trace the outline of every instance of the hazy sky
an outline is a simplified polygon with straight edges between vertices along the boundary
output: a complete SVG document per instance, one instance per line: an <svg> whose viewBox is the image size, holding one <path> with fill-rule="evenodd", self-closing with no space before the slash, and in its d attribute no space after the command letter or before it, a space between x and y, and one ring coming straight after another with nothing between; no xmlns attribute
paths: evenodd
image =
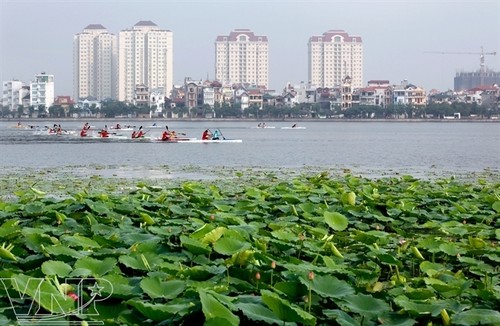
<svg viewBox="0 0 500 326"><path fill-rule="evenodd" d="M474 71L479 69L480 54L429 54L424 51L480 52L483 45L485 52L499 52L497 55L485 55L486 67L500 71L500 0L303 0L90 0L0 0L0 81L16 79L28 82L38 73L43 72L55 75L55 95L72 95L72 47L73 35L80 32L89 24L101 24L114 34L131 27L141 20L151 20L161 28L173 31L174 44L174 84L181 84L186 76L196 79L213 79L215 72L214 45L217 35L228 35L233 29L250 28L255 34L269 36L269 88L280 90L289 82L296 84L307 80L307 44L310 36L320 35L330 29L342 29L352 35L361 36L364 44L364 85L371 79L387 79L394 85L405 79L427 89L447 90L453 88L453 79L457 71Z"/></svg>

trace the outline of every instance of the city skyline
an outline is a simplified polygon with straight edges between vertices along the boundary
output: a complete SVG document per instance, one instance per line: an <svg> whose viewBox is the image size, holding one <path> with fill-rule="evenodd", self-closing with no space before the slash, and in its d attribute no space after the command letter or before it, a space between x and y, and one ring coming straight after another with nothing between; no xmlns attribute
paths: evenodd
<svg viewBox="0 0 500 326"><path fill-rule="evenodd" d="M293 1L276 0L266 1L173 1L163 2L151 0L141 1L66 1L62 7L60 1L0 0L1 81L17 79L27 83L42 71L55 75L55 95L73 95L72 68L72 37L90 24L101 24L111 33L117 34L121 30L141 20L151 20L164 29L173 31L174 38L174 84L181 84L185 77L196 79L215 79L215 38L235 29L246 28L258 35L266 35L269 40L269 88L280 91L288 82L295 84L307 81L307 44L310 37L331 30L340 29L363 38L363 86L371 79L385 79L396 85L404 79L427 89L447 90L453 88L453 78L458 71L471 71L479 69L479 54L469 55L430 54L425 51L450 51L478 53L483 45L485 52L499 51L500 47L500 2L491 0L467 1L397 1ZM500 70L500 55L485 57L486 67L496 71Z"/></svg>

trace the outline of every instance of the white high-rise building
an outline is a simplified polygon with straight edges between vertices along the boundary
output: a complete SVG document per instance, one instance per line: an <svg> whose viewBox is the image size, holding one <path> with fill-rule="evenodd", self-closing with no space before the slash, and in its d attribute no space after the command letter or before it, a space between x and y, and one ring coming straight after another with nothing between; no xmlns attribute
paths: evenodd
<svg viewBox="0 0 500 326"><path fill-rule="evenodd" d="M8 107L10 111L16 111L19 105L23 105L23 99L24 95L23 90L24 83L20 81L16 80L10 81L4 81L3 83L2 106Z"/></svg>
<svg viewBox="0 0 500 326"><path fill-rule="evenodd" d="M247 83L255 85L268 87L269 62L268 57L268 40L267 36L256 36L253 32L248 29L236 29L226 36L222 35L217 36L215 44L215 78L224 85L239 84Z"/></svg>
<svg viewBox="0 0 500 326"><path fill-rule="evenodd" d="M105 99L116 99L118 87L118 75L117 36L108 32L106 28L99 24L91 24L84 28L83 32L74 35L73 46L73 66L74 72L73 74L74 82L73 88L74 92L73 96L76 101L80 99L91 97L95 98L99 101Z"/></svg>
<svg viewBox="0 0 500 326"><path fill-rule="evenodd" d="M37 110L41 105L47 110L53 104L55 99L54 92L54 75L49 75L42 71L42 73L35 75L35 79L30 83L30 106L34 106Z"/></svg>
<svg viewBox="0 0 500 326"><path fill-rule="evenodd" d="M314 36L310 37L308 45L308 76L310 85L317 87L329 88L341 86L345 77L350 77L351 81L351 85L354 89L363 87L363 46L361 37L357 36L351 36L343 30L329 30L321 36Z"/></svg>
<svg viewBox="0 0 500 326"><path fill-rule="evenodd" d="M133 102L135 97L135 90L138 85L144 85L150 89L164 88L166 96L170 95L173 85L173 33L168 30L162 30L154 23L150 21L140 21L132 27L132 29L123 30L119 32L119 86L118 97L120 101Z"/></svg>

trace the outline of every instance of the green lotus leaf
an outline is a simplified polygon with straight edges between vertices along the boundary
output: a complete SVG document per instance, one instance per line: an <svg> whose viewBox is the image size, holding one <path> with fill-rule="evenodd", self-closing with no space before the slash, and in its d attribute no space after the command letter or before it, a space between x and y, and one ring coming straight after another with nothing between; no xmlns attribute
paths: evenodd
<svg viewBox="0 0 500 326"><path fill-rule="evenodd" d="M473 249L482 249L486 247L488 247L487 246L486 242L483 239L470 237L468 238L469 244Z"/></svg>
<svg viewBox="0 0 500 326"><path fill-rule="evenodd" d="M281 292L287 296L291 301L295 301L299 300L302 296L306 294L307 290L307 287L300 283L296 281L285 281L281 282L274 283L274 287L277 291Z"/></svg>
<svg viewBox="0 0 500 326"><path fill-rule="evenodd" d="M433 263L428 261L422 261L424 262L420 263L420 268L422 271L423 272L432 277L432 276L436 274L440 271L446 270L445 266L441 264L437 263Z"/></svg>
<svg viewBox="0 0 500 326"><path fill-rule="evenodd" d="M262 300L267 306L281 321L287 322L297 322L301 323L305 325L316 325L316 317L301 309L292 305L290 302L279 297L277 294L267 290L261 290Z"/></svg>
<svg viewBox="0 0 500 326"><path fill-rule="evenodd" d="M144 233L140 233L143 231L139 230L134 230L136 231L132 233L133 229L129 230L128 229L126 230L121 230L119 238L120 241L128 245L133 245L137 243L152 242L158 242L162 239L160 237L150 234Z"/></svg>
<svg viewBox="0 0 500 326"><path fill-rule="evenodd" d="M287 203L291 204L295 204L300 203L302 202L301 198L297 196L290 193L286 193L286 194L281 195L282 200Z"/></svg>
<svg viewBox="0 0 500 326"><path fill-rule="evenodd" d="M260 304L248 303L239 303L235 305L243 314L251 320L257 321L261 321L271 325L275 324L280 325L293 325L286 322L282 322L273 312L264 306Z"/></svg>
<svg viewBox="0 0 500 326"><path fill-rule="evenodd" d="M219 301L208 291L200 290L199 293L200 299L202 306L202 310L205 316L207 322L213 321L211 322L215 325L223 322L224 324L233 325L239 325L239 317L235 315L225 306Z"/></svg>
<svg viewBox="0 0 500 326"><path fill-rule="evenodd" d="M142 253L132 253L134 254L120 256L118 259L119 262L130 268L135 269L149 271L156 269L163 263L163 259L157 254L153 252L146 252Z"/></svg>
<svg viewBox="0 0 500 326"><path fill-rule="evenodd" d="M454 243L444 243L439 246L440 250L447 254L451 256L456 256L459 254L464 254L467 252L465 248L460 247L458 244Z"/></svg>
<svg viewBox="0 0 500 326"><path fill-rule="evenodd" d="M134 296L138 296L142 295L142 291L140 287L133 284L133 278L127 277L117 274L107 274L100 278L109 282L113 287L109 291L105 288L103 292L108 294L112 294L113 297L124 298L129 298ZM103 285L105 285L105 281Z"/></svg>
<svg viewBox="0 0 500 326"><path fill-rule="evenodd" d="M202 243L207 244L214 244L224 233L227 229L224 227L218 227L205 234L201 240Z"/></svg>
<svg viewBox="0 0 500 326"><path fill-rule="evenodd" d="M22 205L14 203L0 203L0 212L11 213L21 211L24 207L24 205Z"/></svg>
<svg viewBox="0 0 500 326"><path fill-rule="evenodd" d="M71 271L72 271L72 267L69 265L63 262L59 261L47 261L42 264L41 268L42 272L46 275L55 275L62 278L68 276Z"/></svg>
<svg viewBox="0 0 500 326"><path fill-rule="evenodd" d="M178 272L180 273L178 274L190 280L199 281L203 281L207 280L211 278L215 275L220 275L226 272L226 267L222 266L204 265L202 266L196 266L185 268Z"/></svg>
<svg viewBox="0 0 500 326"><path fill-rule="evenodd" d="M217 208L218 211L223 212L229 212L235 209L233 208L235 207L226 204L220 203L213 203L214 207Z"/></svg>
<svg viewBox="0 0 500 326"><path fill-rule="evenodd" d="M179 315L177 316L181 317L185 315L195 307L194 303L190 302L174 304L170 303L166 304L157 304L146 302L142 300L136 299L131 299L126 302L138 311L145 317L154 321L159 321L172 320L174 316Z"/></svg>
<svg viewBox="0 0 500 326"><path fill-rule="evenodd" d="M500 201L495 201L492 205L493 210L494 210L498 213L500 213Z"/></svg>
<svg viewBox="0 0 500 326"><path fill-rule="evenodd" d="M95 202L90 200L86 200L85 202L87 205L93 212L98 214L99 215L105 215L109 213L110 211L110 207L108 207L107 202L97 201Z"/></svg>
<svg viewBox="0 0 500 326"><path fill-rule="evenodd" d="M42 203L36 202L31 202L33 203L26 204L24 207L24 212L29 216L37 216L42 215L45 211L45 207Z"/></svg>
<svg viewBox="0 0 500 326"><path fill-rule="evenodd" d="M254 256L254 251L252 250L243 250L236 253L229 259L227 261L228 264L231 265L245 266L255 261Z"/></svg>
<svg viewBox="0 0 500 326"><path fill-rule="evenodd" d="M417 315L428 314L434 316L439 315L440 311L446 307L445 303L434 304L430 303L424 303L413 300L411 300L407 297L403 295L394 298L394 303L401 308L406 311L413 315Z"/></svg>
<svg viewBox="0 0 500 326"><path fill-rule="evenodd" d="M87 251L78 251L74 249L65 246L61 244L57 244L59 245L45 246L44 245L44 249L49 255L60 256L66 256L77 259L90 255L91 253Z"/></svg>
<svg viewBox="0 0 500 326"><path fill-rule="evenodd" d="M159 298L163 298L167 300L170 300L176 297L183 292L186 286L184 281L180 280L163 281L158 277L147 277L142 280L140 284L141 288L153 299Z"/></svg>
<svg viewBox="0 0 500 326"><path fill-rule="evenodd" d="M370 295L357 294L355 295L348 295L342 298L344 302L339 304L346 307L348 310L361 315L368 316L371 318L386 312L390 312L390 307L387 302L380 299L377 299Z"/></svg>
<svg viewBox="0 0 500 326"><path fill-rule="evenodd" d="M205 244L198 240L185 236L181 236L180 238L182 245L192 253L196 255L198 255L207 254L211 252L211 250L209 246Z"/></svg>
<svg viewBox="0 0 500 326"><path fill-rule="evenodd" d="M216 241L213 247L216 252L223 255L233 255L240 251L248 249L251 247L251 243L241 241L236 239L227 237L226 236Z"/></svg>
<svg viewBox="0 0 500 326"><path fill-rule="evenodd" d="M326 223L333 229L337 231L342 231L346 229L348 225L348 220L344 215L340 214L342 213L325 211L324 214L324 218Z"/></svg>
<svg viewBox="0 0 500 326"><path fill-rule="evenodd" d="M115 258L110 257L100 260L90 257L85 257L76 261L74 266L74 270L72 274L74 276L87 276L100 277L106 274L115 268L117 262Z"/></svg>
<svg viewBox="0 0 500 326"><path fill-rule="evenodd" d="M329 309L325 309L324 311L323 309L323 314L329 318L335 320L339 325L344 326L358 326L361 324L360 321L355 319L343 311L338 309L334 310Z"/></svg>
<svg viewBox="0 0 500 326"><path fill-rule="evenodd" d="M404 265L400 261L393 256L389 254L385 253L379 253L375 256L382 262L391 265L400 266Z"/></svg>
<svg viewBox="0 0 500 326"><path fill-rule="evenodd" d="M500 313L498 310L480 309L473 309L461 312L460 312L451 316L451 320L453 324L462 325L500 325Z"/></svg>
<svg viewBox="0 0 500 326"><path fill-rule="evenodd" d="M176 205L171 205L167 207L173 214L183 216L191 216L192 214L191 209L180 207L182 206Z"/></svg>
<svg viewBox="0 0 500 326"><path fill-rule="evenodd" d="M299 239L299 237L292 231L288 229L278 229L280 230L273 231L271 234L276 238L283 241L287 241L292 242L290 243L297 242Z"/></svg>
<svg viewBox="0 0 500 326"><path fill-rule="evenodd" d="M385 313L378 317L378 321L379 321L381 325L402 326L410 326L414 325L418 323L417 320L410 318L407 316L400 313L392 312L388 312L390 313Z"/></svg>
<svg viewBox="0 0 500 326"><path fill-rule="evenodd" d="M340 280L334 276L328 275L315 275L314 280L310 281L301 277L300 279L303 284L310 287L316 293L323 297L342 298L348 295L351 295L355 293L355 289L345 281Z"/></svg>
<svg viewBox="0 0 500 326"><path fill-rule="evenodd" d="M12 237L13 236L18 232L22 230L21 226L19 224L20 221L17 219L14 219L6 221L0 226L0 238L7 238L8 236Z"/></svg>
<svg viewBox="0 0 500 326"><path fill-rule="evenodd" d="M74 235L65 235L60 238L61 242L65 244L70 247L94 248L100 248L100 245L95 241L87 237L76 234Z"/></svg>
<svg viewBox="0 0 500 326"><path fill-rule="evenodd" d="M204 223L203 225L190 234L190 238L200 240L208 233L214 230L214 226L211 224Z"/></svg>

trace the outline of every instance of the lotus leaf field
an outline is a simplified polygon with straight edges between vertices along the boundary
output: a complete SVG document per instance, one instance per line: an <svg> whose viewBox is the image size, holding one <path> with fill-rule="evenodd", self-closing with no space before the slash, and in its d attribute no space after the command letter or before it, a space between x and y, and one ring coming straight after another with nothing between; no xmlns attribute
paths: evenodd
<svg viewBox="0 0 500 326"><path fill-rule="evenodd" d="M261 172L261 177L246 177L240 172L225 180L135 181L129 186L110 185L106 179L97 179L87 185L83 182L66 191L46 190L43 183L16 182L11 193L0 196L0 324L57 325L369 325L500 325L499 243L500 235L500 184L496 178L464 181L446 177L427 180L406 176L367 178L347 173L336 177L324 172L287 176Z"/></svg>

